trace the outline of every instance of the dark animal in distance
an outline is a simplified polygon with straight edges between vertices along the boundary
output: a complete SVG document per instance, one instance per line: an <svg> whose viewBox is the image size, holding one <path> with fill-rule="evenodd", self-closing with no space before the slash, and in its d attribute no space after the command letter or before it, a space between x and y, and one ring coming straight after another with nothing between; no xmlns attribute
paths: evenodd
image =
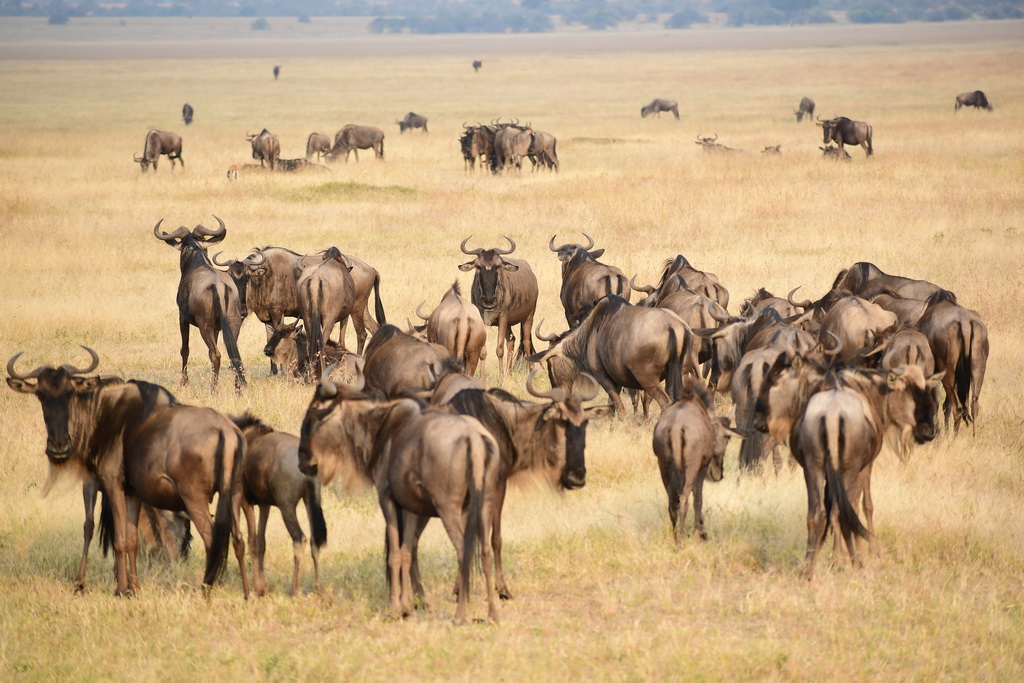
<svg viewBox="0 0 1024 683"><path fill-rule="evenodd" d="M309 136L307 140L305 159L309 161L316 155L318 162L322 156L327 154L331 148L331 141L329 136L316 132L312 132Z"/></svg>
<svg viewBox="0 0 1024 683"><path fill-rule="evenodd" d="M280 155L280 144L277 136L271 133L265 128L258 134L251 134L247 133L246 138L252 145L252 158L260 161L261 168L266 163L273 170Z"/></svg>
<svg viewBox="0 0 1024 683"><path fill-rule="evenodd" d="M326 167L306 160L301 158L289 159L278 158L276 162L276 166L275 170L285 172L298 172L307 170L326 171L330 171Z"/></svg>
<svg viewBox="0 0 1024 683"><path fill-rule="evenodd" d="M762 152L763 154L776 155L781 154L781 145L775 145L773 146L765 146Z"/></svg>
<svg viewBox="0 0 1024 683"><path fill-rule="evenodd" d="M797 122L801 122L806 115L810 121L812 116L813 118L815 107L815 103L811 98L803 97L800 102L797 110L794 111Z"/></svg>
<svg viewBox="0 0 1024 683"><path fill-rule="evenodd" d="M358 163L358 149L373 149L377 160L383 160L384 156L383 140L384 136L382 129L372 126L348 124L336 133L333 148L323 157L330 162L344 154L346 163L348 162L349 153L354 151L356 160Z"/></svg>
<svg viewBox="0 0 1024 683"><path fill-rule="evenodd" d="M661 112L669 112L673 113L676 120L680 118L677 101L661 99L655 99L641 108L641 114L643 118L653 114L659 116Z"/></svg>
<svg viewBox="0 0 1024 683"><path fill-rule="evenodd" d="M475 72L478 72L481 67L482 67L482 61L478 60L474 60L472 63L472 66Z"/></svg>
<svg viewBox="0 0 1024 683"><path fill-rule="evenodd" d="M193 117L193 108L189 103L185 103L182 110L182 115L185 125L191 124Z"/></svg>
<svg viewBox="0 0 1024 683"><path fill-rule="evenodd" d="M427 117L409 111L401 121L395 121L400 127L400 133L404 133L404 131L408 129L421 128L425 134L428 132L427 125Z"/></svg>
<svg viewBox="0 0 1024 683"><path fill-rule="evenodd" d="M823 128L823 145L834 141L842 151L844 144L859 145L865 149L867 156L873 155L872 138L873 130L871 125L861 121L855 121L845 117L837 117L830 120L823 120L819 118L816 124Z"/></svg>
<svg viewBox="0 0 1024 683"><path fill-rule="evenodd" d="M173 132L154 130L148 131L144 145L144 153L140 156L136 155L133 161L140 163L141 169L144 173L151 164L156 173L159 156L166 155L170 161L173 173L175 159L179 161L184 169L184 162L182 156L182 138Z"/></svg>
<svg viewBox="0 0 1024 683"><path fill-rule="evenodd" d="M274 79L277 80L279 76L280 72L280 66L276 65L273 67L273 71Z"/></svg>
<svg viewBox="0 0 1024 683"><path fill-rule="evenodd" d="M958 111L961 107L966 106L974 107L977 109L985 109L992 112L993 108L988 101L984 92L977 90L972 92L965 92L956 96L955 107L955 111Z"/></svg>

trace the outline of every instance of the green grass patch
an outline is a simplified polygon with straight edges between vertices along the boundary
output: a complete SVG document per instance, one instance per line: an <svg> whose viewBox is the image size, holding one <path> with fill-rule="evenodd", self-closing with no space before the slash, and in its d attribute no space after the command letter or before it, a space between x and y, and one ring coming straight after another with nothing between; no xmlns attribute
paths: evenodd
<svg viewBox="0 0 1024 683"><path fill-rule="evenodd" d="M416 190L412 188L398 185L377 186L356 182L328 182L322 184L281 191L280 195L283 200L294 202L309 202L342 201L363 198L372 196L409 197L416 195Z"/></svg>

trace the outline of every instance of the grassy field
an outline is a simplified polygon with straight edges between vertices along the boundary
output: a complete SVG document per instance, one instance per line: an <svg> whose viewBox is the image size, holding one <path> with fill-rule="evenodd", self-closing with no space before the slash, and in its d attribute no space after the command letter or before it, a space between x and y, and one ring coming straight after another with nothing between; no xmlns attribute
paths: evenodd
<svg viewBox="0 0 1024 683"><path fill-rule="evenodd" d="M503 605L501 626L450 627L454 552L436 521L421 544L422 570L433 608L401 623L388 618L381 556L382 520L373 495L333 487L325 496L330 541L322 557L323 595L313 594L308 559L301 598L289 599L291 546L276 512L271 522L268 557L269 596L243 603L236 567L203 601L201 548L185 565L143 561L139 596L116 600L108 560L93 552L86 595L71 594L81 543L82 508L77 486L67 483L43 499L45 431L36 399L0 391L0 670L7 679L442 679L1014 679L1024 667L1024 407L1024 345L1019 338L1024 237L1024 142L1014 132L1024 113L1024 46L1004 42L802 49L518 56L493 59L476 75L461 56L291 60L275 83L272 59L10 60L0 74L0 217L5 239L0 255L0 359L26 350L18 368L87 361L79 343L99 351L102 372L163 383L183 401L237 413L250 410L281 430L296 432L313 390L269 375L262 326L247 320L239 340L251 383L246 393L210 395L206 350L193 332L190 387L178 387L177 254L152 236L152 227L226 223L225 255L240 258L253 246L280 245L303 251L335 245L379 268L388 320L403 324L422 300L434 304L455 278L468 288L459 241L487 247L512 237L541 280L538 314L548 332L562 329L558 262L545 245L589 234L626 273L652 283L664 260L682 252L695 266L718 274L737 305L759 287L817 298L841 268L866 259L886 271L942 283L988 323L992 346L976 435L942 436L902 465L886 450L875 467L876 522L882 551L860 570L820 564L815 583L802 581L806 496L800 471L738 479L733 445L724 482L705 488L709 539L673 547L648 425L625 419L590 426L587 487L564 497L523 481L512 490L505 508L506 570L515 600ZM228 165L252 161L244 133L266 127L280 136L283 157L301 157L310 131L332 134L346 122L384 128L386 160L333 165L328 172L224 179ZM557 136L562 172L499 177L465 173L457 142L462 124L500 117L517 117ZM854 148L849 165L821 160L821 130L791 114L802 95L812 96L823 116L846 115L874 125L874 158ZM143 174L132 161L150 127L181 133L186 167ZM679 100L682 118L641 119L638 109L656 96ZM980 87L996 111L952 111L955 94ZM503 381L496 373L491 333L486 380L523 396L524 370ZM410 110L429 116L430 134L399 133L394 121ZM746 153L713 159L692 142L708 134ZM195 122L186 129L179 116L184 101L195 107ZM477 590L471 613L486 613ZM758 153L779 143L781 157Z"/></svg>

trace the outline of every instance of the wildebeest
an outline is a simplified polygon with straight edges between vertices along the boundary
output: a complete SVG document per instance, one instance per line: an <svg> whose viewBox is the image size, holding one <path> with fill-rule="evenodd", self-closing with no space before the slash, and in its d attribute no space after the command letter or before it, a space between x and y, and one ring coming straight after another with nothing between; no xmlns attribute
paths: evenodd
<svg viewBox="0 0 1024 683"><path fill-rule="evenodd" d="M926 300L933 294L943 288L928 281L887 274L870 262L857 262L847 269L843 269L837 274L831 289L835 292L851 293L870 301L882 293L905 298Z"/></svg>
<svg viewBox="0 0 1024 683"><path fill-rule="evenodd" d="M230 276L214 268L206 252L208 245L220 242L226 235L226 228L222 220L215 216L220 228L211 230L199 224L191 232L183 225L170 234L159 231L163 218L154 226L153 233L156 238L180 251L180 279L176 297L179 313L179 325L182 343L180 353L182 361L181 380L183 385L188 384L187 363L188 365L190 327L195 325L208 348L212 367L211 390L216 392L219 376L221 355L217 347L218 337L222 332L230 363L235 373L235 386L237 391L246 385L244 369L237 344L237 339L243 316L239 292Z"/></svg>
<svg viewBox="0 0 1024 683"><path fill-rule="evenodd" d="M826 343L830 334L834 335L844 346L837 359L844 364L850 364L858 354L865 353L873 348L886 330L894 330L897 324L897 318L895 314L857 296L846 296L838 300L829 310L822 321L819 336L819 342Z"/></svg>
<svg viewBox="0 0 1024 683"><path fill-rule="evenodd" d="M523 156L527 156L534 141L534 133L528 122L525 126L515 123L502 125L496 132L494 138L495 170L515 169L521 170Z"/></svg>
<svg viewBox="0 0 1024 683"><path fill-rule="evenodd" d="M662 99L655 99L641 108L641 116L645 118L650 115L654 114L660 117L660 112L670 112L674 114L676 121L680 118L677 101Z"/></svg>
<svg viewBox="0 0 1024 683"><path fill-rule="evenodd" d="M807 97L802 97L797 110L794 111L797 122L802 122L803 117L806 115L810 121L812 116L813 118L815 107L815 101Z"/></svg>
<svg viewBox="0 0 1024 683"><path fill-rule="evenodd" d="M14 369L19 353L7 361L8 385L16 392L34 394L40 401L47 433L46 450L52 479L67 474L99 478L111 510L116 564L116 595L127 595L138 589L136 562L140 503L166 510L187 512L208 551L203 584L210 587L224 568L229 542L233 542L246 597L249 591L244 559L244 542L238 524L241 488L238 476L245 451L245 441L232 423L214 410L177 404L166 389L146 382L124 382L118 378L82 377L99 365L99 355L85 346L93 361L83 372L67 364L57 368L41 366L24 375ZM211 521L209 505L215 495L218 499L215 521Z"/></svg>
<svg viewBox="0 0 1024 683"><path fill-rule="evenodd" d="M185 103L182 110L182 115L184 123L188 125L192 122L193 118L193 108L189 103Z"/></svg>
<svg viewBox="0 0 1024 683"><path fill-rule="evenodd" d="M467 374L471 376L475 375L479 363L483 354L486 341L486 328L478 308L462 297L457 280L443 296L440 303L429 315L425 315L417 308L416 314L428 323L424 326L427 341L438 344L446 348L452 356L463 363Z"/></svg>
<svg viewBox="0 0 1024 683"><path fill-rule="evenodd" d="M741 151L716 142L719 134L717 134L713 137L703 137L698 134L695 144L701 145L703 150L707 152L719 152L732 153Z"/></svg>
<svg viewBox="0 0 1024 683"><path fill-rule="evenodd" d="M383 160L384 156L384 149L383 144L384 134L381 129L373 126L351 124L347 124L336 133L333 148L323 157L329 161L333 161L344 153L347 164L350 152L354 152L357 163L359 161L358 150L373 148L376 159Z"/></svg>
<svg viewBox="0 0 1024 683"><path fill-rule="evenodd" d="M845 117L837 117L830 120L817 119L817 125L823 128L823 145L834 141L842 151L844 144L859 145L865 149L867 156L873 155L872 138L873 130L870 124L860 121L855 121Z"/></svg>
<svg viewBox="0 0 1024 683"><path fill-rule="evenodd" d="M445 369L445 361L450 357L447 349L440 345L423 341L403 332L393 325L383 325L372 337L366 347L364 373L367 388L392 398L408 395L409 389L431 390Z"/></svg>
<svg viewBox="0 0 1024 683"><path fill-rule="evenodd" d="M133 160L141 165L141 171L145 172L151 164L154 172L156 172L160 155L166 155L170 161L172 170L174 170L175 160L179 161L184 169L184 162L182 156L182 142L181 137L174 133L166 131L150 130L147 134L144 146L144 153L140 156L136 155Z"/></svg>
<svg viewBox="0 0 1024 683"><path fill-rule="evenodd" d="M474 60L472 63L472 66L475 72L478 72L481 67L482 67L482 61L478 60Z"/></svg>
<svg viewBox="0 0 1024 683"><path fill-rule="evenodd" d="M241 476L243 495L242 509L247 521L249 543L253 557L253 589L257 596L265 595L267 589L264 568L266 545L266 531L271 505L278 508L293 544L293 570L291 596L298 593L302 548L306 540L296 514L297 501L302 500L305 506L310 527L311 541L310 548L313 562L316 592L320 592L319 552L327 540L327 529L321 505L321 483L317 477L300 473L298 457L299 437L275 430L248 413L232 420L246 438L247 448ZM259 506L258 529L255 525L253 506Z"/></svg>
<svg viewBox="0 0 1024 683"><path fill-rule="evenodd" d="M648 295L639 305L656 306L667 296L679 290L688 289L717 302L721 308L728 309L730 295L728 291L721 283L717 275L696 269L681 253L673 258L665 260L657 287L634 287L639 291L645 291Z"/></svg>
<svg viewBox="0 0 1024 683"><path fill-rule="evenodd" d="M654 453L657 458L662 480L668 496L668 510L675 542L678 546L685 531L685 522L690 496L692 491L695 520L694 529L702 540L707 540L703 512L703 485L706 477L718 482L722 477L724 456L729 436L740 436L739 432L729 428L728 418L716 416L713 395L694 377L688 377L683 383L680 398L663 411L654 429L652 442Z"/></svg>
<svg viewBox="0 0 1024 683"><path fill-rule="evenodd" d="M321 157L329 152L331 148L331 141L329 136L316 132L312 132L307 139L305 158L308 162L316 155L318 162Z"/></svg>
<svg viewBox="0 0 1024 683"><path fill-rule="evenodd" d="M464 123L464 132L460 140L460 146L463 154L465 169L469 171L475 170L475 163L479 158L482 168L490 168L494 173L498 170L495 157L494 140L497 129L493 126L485 125L469 126Z"/></svg>
<svg viewBox="0 0 1024 683"><path fill-rule="evenodd" d="M781 144L779 145L769 146L765 146L761 153L763 154L776 155L781 154Z"/></svg>
<svg viewBox="0 0 1024 683"><path fill-rule="evenodd" d="M284 324L272 333L264 348L263 354L271 358L273 366L281 368L281 372L297 379L307 379L316 377L309 362L308 351L308 339L300 321L288 324ZM337 341L327 340L325 350L326 359L329 365L342 374L354 377L354 364L361 356L347 351Z"/></svg>
<svg viewBox="0 0 1024 683"><path fill-rule="evenodd" d="M326 171L330 170L325 167L302 158L291 159L277 158L275 171L294 172L309 170Z"/></svg>
<svg viewBox="0 0 1024 683"><path fill-rule="evenodd" d="M819 148L823 153L823 158L830 160L841 161L850 161L853 159L846 150L830 144L823 147L819 146Z"/></svg>
<svg viewBox="0 0 1024 683"><path fill-rule="evenodd" d="M252 158L260 161L261 168L266 163L272 170L276 167L277 160L280 155L280 144L277 136L271 133L265 127L260 133L256 134L247 133L246 138L252 145Z"/></svg>
<svg viewBox="0 0 1024 683"><path fill-rule="evenodd" d="M631 292L629 281L620 268L598 262L597 259L604 254L605 249L591 250L594 246L593 238L583 232L589 244L567 243L555 248L554 241L557 235L552 235L548 243L549 250L555 253L562 264L562 282L560 292L560 298L569 328L576 328L588 309L604 297L615 294L629 303Z"/></svg>
<svg viewBox="0 0 1024 683"><path fill-rule="evenodd" d="M280 72L280 66L276 65L273 67L273 71L274 79L277 80L279 76Z"/></svg>
<svg viewBox="0 0 1024 683"><path fill-rule="evenodd" d="M557 172L559 171L559 162L556 149L557 143L557 139L549 133L538 131L534 131L533 139L529 148L527 154L535 168L539 165L546 168L553 169Z"/></svg>
<svg viewBox="0 0 1024 683"><path fill-rule="evenodd" d="M955 105L955 112L964 106L969 106L988 110L992 112L993 108L988 101L984 92L978 90L971 92L965 92L956 96Z"/></svg>
<svg viewBox="0 0 1024 683"><path fill-rule="evenodd" d="M427 125L427 117L412 112L408 112L402 120L396 122L400 127L400 133L403 133L407 129L421 128L425 134L428 132Z"/></svg>
<svg viewBox="0 0 1024 683"><path fill-rule="evenodd" d="M475 271L471 289L471 301L479 310L485 324L497 327L496 355L499 373L509 372L516 357L533 355L532 327L539 291L536 277L528 263L523 259L506 258L517 249L515 242L506 236L511 248L477 249L470 250L465 247L471 236L461 241L460 248L464 254L475 256L473 260L458 266L462 272ZM517 350L512 329L516 324L520 324L520 344ZM507 364L503 362L506 344L509 356Z"/></svg>
<svg viewBox="0 0 1024 683"><path fill-rule="evenodd" d="M308 337L308 357L317 374L322 374L327 366L326 344L335 325L344 325L349 317L355 310L355 286L350 273L351 263L337 248L333 247L322 253L306 256L299 260L298 267L302 272L296 283L299 295L299 309Z"/></svg>
<svg viewBox="0 0 1024 683"><path fill-rule="evenodd" d="M881 343L879 367L883 370L887 371L910 365L918 365L926 377L932 376L935 372L935 359L930 347L928 339L922 332L911 326L903 326L884 336Z"/></svg>

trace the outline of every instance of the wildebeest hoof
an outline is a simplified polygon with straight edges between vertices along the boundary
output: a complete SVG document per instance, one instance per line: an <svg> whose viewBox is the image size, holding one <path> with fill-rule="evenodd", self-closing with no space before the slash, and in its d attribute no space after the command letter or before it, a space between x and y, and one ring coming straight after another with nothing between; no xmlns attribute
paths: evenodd
<svg viewBox="0 0 1024 683"><path fill-rule="evenodd" d="M503 588L498 590L498 595L501 600L513 600L513 597L510 592L507 588Z"/></svg>

